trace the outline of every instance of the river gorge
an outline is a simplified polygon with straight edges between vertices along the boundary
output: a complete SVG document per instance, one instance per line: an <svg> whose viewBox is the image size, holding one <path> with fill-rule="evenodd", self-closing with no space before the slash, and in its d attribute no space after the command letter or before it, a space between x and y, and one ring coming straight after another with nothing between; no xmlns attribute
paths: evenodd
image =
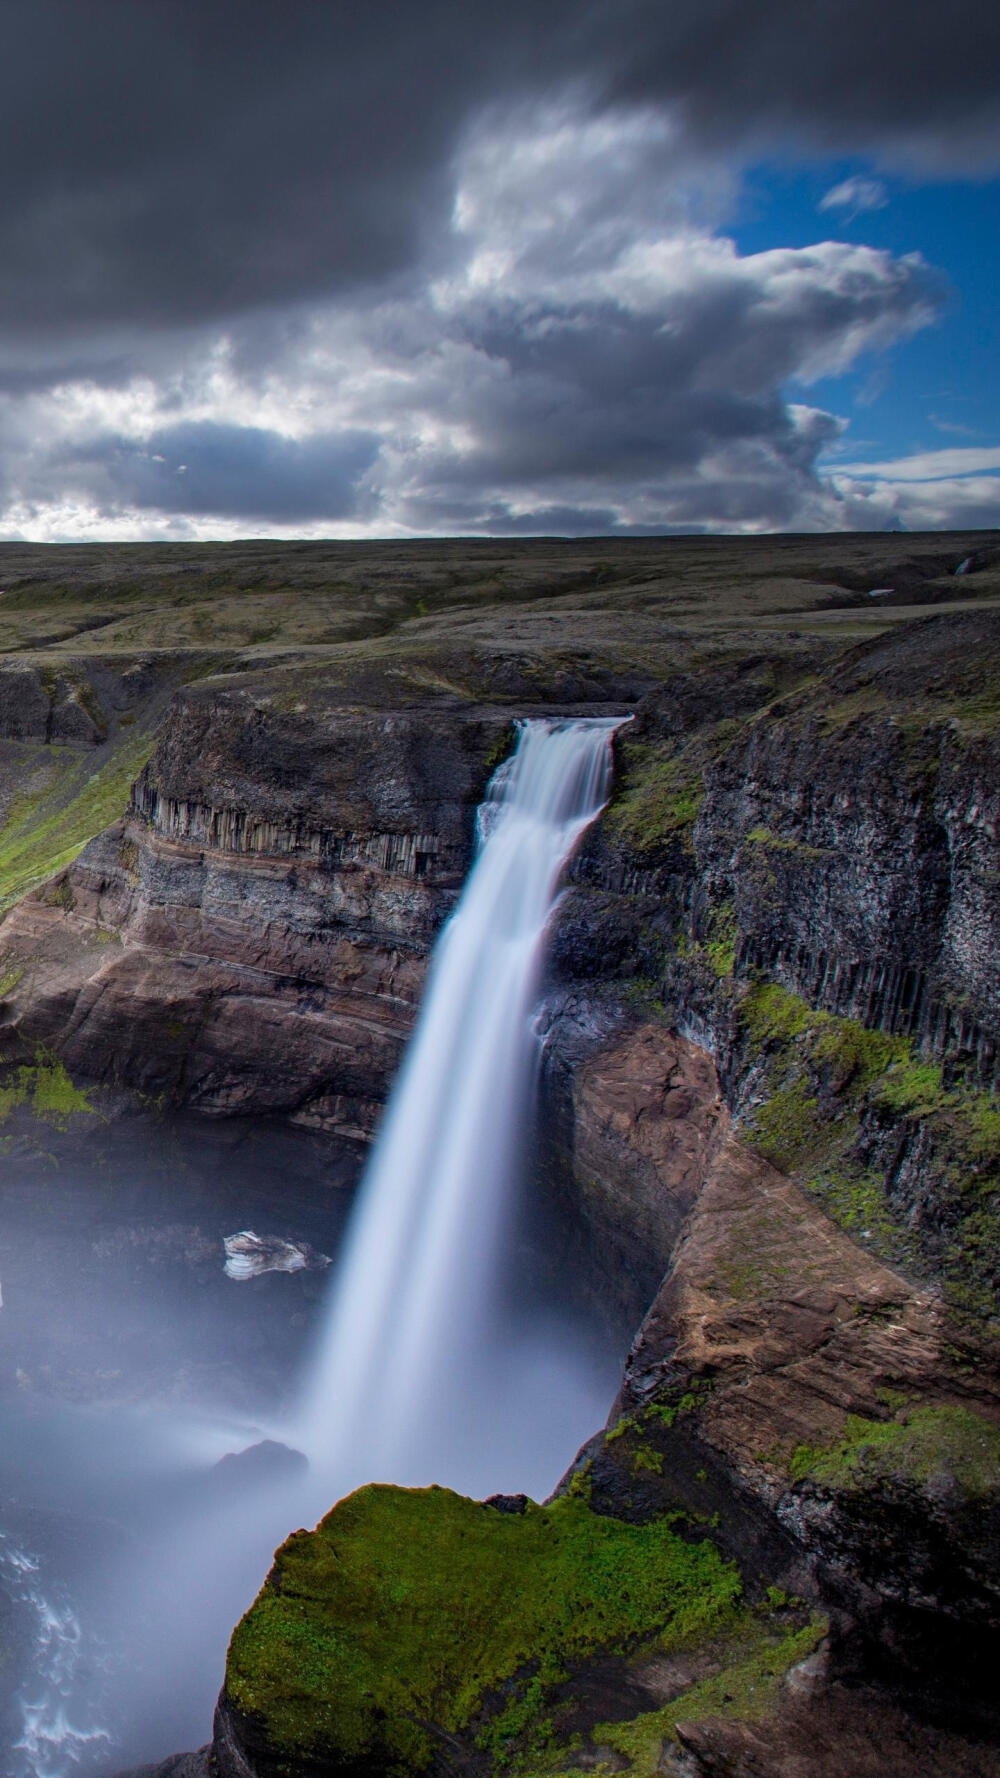
<svg viewBox="0 0 1000 1778"><path fill-rule="evenodd" d="M231 552L227 576L275 590L276 637L208 647L183 634L198 578L224 568L208 547L93 568L26 562L24 637L0 637L0 859L11 884L0 932L3 1154L0 1578L4 1729L12 1778L98 1778L152 1764L163 1776L628 1774L767 1777L1000 1772L992 1683L1000 1632L1000 1387L997 1370L1000 940L997 570L988 537L897 539L644 540L633 544L385 547ZM506 1016L528 1041L539 1075L503 1048L503 965L490 964L463 1019L402 1070L412 1101L395 1135L382 1114L422 1008L434 1019L434 942L454 939L493 842L476 858L476 814L534 736L596 735L611 773L544 865L525 974ZM468 1223L407 1194L405 1175L448 1186L440 1145L461 1125L476 1074L483 1100L452 1171L498 1181L495 1214ZM333 1284L375 1131L393 1152L377 1226L347 1234L348 1269L370 1248L354 1298ZM99 639L37 632L72 610L70 595L109 607ZM335 1453L314 1435L329 1396L345 1406ZM165 625L157 646L136 647L134 600ZM504 893L531 899L523 861ZM864 588L899 584L874 612ZM506 1254L496 1281L475 1253Z"/></svg>

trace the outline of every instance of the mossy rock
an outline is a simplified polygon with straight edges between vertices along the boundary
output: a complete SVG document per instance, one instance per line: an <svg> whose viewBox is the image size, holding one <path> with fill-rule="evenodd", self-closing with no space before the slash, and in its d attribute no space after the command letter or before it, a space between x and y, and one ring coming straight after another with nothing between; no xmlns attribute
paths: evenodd
<svg viewBox="0 0 1000 1778"><path fill-rule="evenodd" d="M995 1500L1000 1492L1000 1428L973 1411L949 1405L926 1405L902 1409L893 1419L878 1421L855 1415L848 1416L840 1440L826 1448L798 1447L791 1458L791 1473L794 1480L808 1479L830 1490L859 1492L885 1481L901 1481L951 1492L970 1500Z"/></svg>
<svg viewBox="0 0 1000 1778"><path fill-rule="evenodd" d="M511 1514L438 1488L411 1490L381 1485L362 1489L344 1501L312 1533L298 1532L282 1546L262 1592L233 1635L228 1661L223 1710L257 1770L274 1774L310 1771L396 1778L435 1772L461 1748L468 1772L539 1771L541 1750L558 1734L558 1691L590 1657L672 1650L740 1633L748 1608L741 1603L740 1573L707 1538L684 1537L673 1518L637 1525L597 1514L577 1495Z"/></svg>

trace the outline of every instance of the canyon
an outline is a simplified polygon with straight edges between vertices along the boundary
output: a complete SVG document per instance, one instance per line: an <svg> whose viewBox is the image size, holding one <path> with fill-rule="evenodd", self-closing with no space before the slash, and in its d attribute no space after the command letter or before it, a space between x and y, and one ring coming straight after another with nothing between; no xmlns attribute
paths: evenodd
<svg viewBox="0 0 1000 1778"><path fill-rule="evenodd" d="M340 1156L367 1148L415 1021L433 941L454 907L473 854L475 810L525 716L632 716L616 737L613 795L574 855L554 921L539 1020L544 1062L531 1188L561 1231L550 1263L628 1352L617 1400L548 1503L367 1487L287 1543L234 1639L211 1746L165 1763L162 1774L270 1778L286 1773L770 1775L1000 1772L993 1676L1000 1647L1000 1387L996 1322L1000 1270L1000 981L1000 551L988 535L958 537L590 540L576 544L222 547L26 556L21 593L13 545L0 630L0 890L0 1039L8 1141L23 1141L48 1104L68 1141L85 1106L115 1124L140 1107L221 1124L277 1119ZM364 1603L395 1587L400 1610L368 1619ZM428 1622L443 1626L428 1667Z"/></svg>

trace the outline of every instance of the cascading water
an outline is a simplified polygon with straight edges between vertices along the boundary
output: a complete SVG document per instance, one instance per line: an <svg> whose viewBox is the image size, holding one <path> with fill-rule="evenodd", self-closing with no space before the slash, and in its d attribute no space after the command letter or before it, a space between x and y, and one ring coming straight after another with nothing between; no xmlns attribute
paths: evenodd
<svg viewBox="0 0 1000 1778"><path fill-rule="evenodd" d="M607 796L611 766L611 738L621 719L531 721L522 724L516 754L496 773L479 816L479 854L456 911L437 944L420 1019L367 1171L341 1261L297 1438L320 1465L342 1467L346 1454L363 1453L366 1475L392 1475L416 1425L446 1416L463 1364L473 1358L488 1329L491 1286L534 1085L540 1046L531 1025L547 926L565 860Z"/></svg>

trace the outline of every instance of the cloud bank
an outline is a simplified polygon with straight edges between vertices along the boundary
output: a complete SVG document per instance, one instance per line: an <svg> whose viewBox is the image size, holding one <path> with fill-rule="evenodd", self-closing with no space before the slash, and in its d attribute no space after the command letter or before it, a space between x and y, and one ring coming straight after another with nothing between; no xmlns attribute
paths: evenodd
<svg viewBox="0 0 1000 1778"><path fill-rule="evenodd" d="M724 227L744 163L766 151L865 153L884 168L985 171L1000 164L999 27L992 12L963 0L945 17L927 4L818 4L790 28L785 5L553 1L546 9L428 0L406 6L225 5L152 0L140 7L6 0L0 94L6 173L0 189L0 531L42 537L710 528L802 528L902 522L970 523L968 510L1000 512L989 473L921 481L886 469L822 471L843 429L838 416L808 404L809 387L933 323L945 299L944 279L922 260L834 240L740 257ZM857 176L826 193L827 214L861 213L883 202L879 182Z"/></svg>

